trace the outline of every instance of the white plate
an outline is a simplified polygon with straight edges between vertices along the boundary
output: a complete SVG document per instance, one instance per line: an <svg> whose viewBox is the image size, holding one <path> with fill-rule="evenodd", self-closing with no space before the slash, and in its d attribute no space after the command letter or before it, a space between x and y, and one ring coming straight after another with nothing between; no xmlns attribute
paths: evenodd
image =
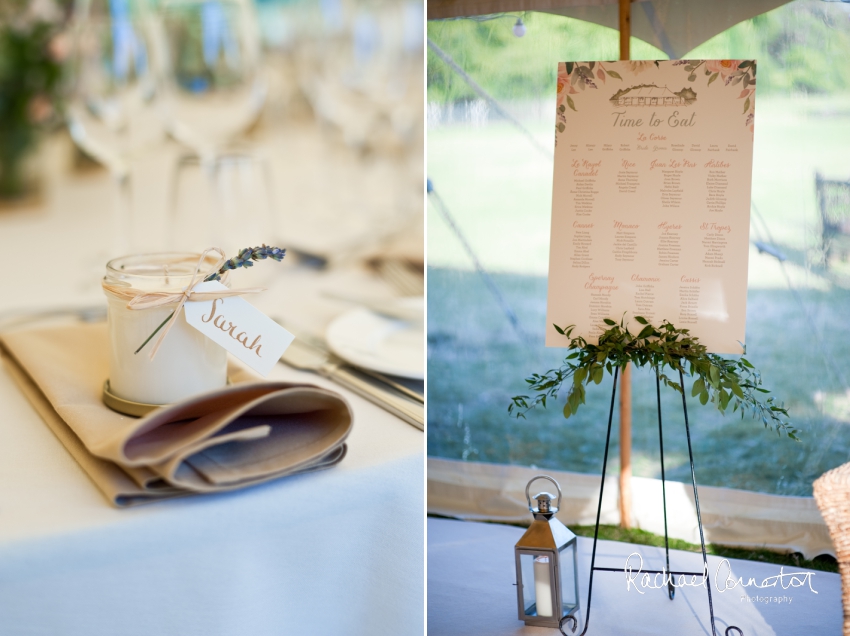
<svg viewBox="0 0 850 636"><path fill-rule="evenodd" d="M391 319L363 307L342 314L331 323L326 332L327 345L336 355L354 365L383 373L411 379L423 380L425 363L424 354L424 321L412 323ZM407 298L398 300L407 307L424 310L424 298Z"/></svg>

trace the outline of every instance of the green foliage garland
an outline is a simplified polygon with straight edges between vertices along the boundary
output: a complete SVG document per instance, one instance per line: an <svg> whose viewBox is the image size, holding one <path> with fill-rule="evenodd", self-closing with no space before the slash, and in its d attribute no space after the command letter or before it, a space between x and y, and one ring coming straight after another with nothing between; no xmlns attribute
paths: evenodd
<svg viewBox="0 0 850 636"><path fill-rule="evenodd" d="M760 419L765 426L796 440L799 431L790 424L787 409L772 396L762 400L761 394L769 394L768 390L763 388L760 373L746 358L729 359L710 353L688 329L679 329L665 320L658 328L639 315L634 318L643 327L638 334L632 334L622 320L618 323L610 319L604 321L608 328L599 336L598 344L590 344L581 336L572 337L574 325L564 329L555 325L555 329L570 340L569 353L561 367L542 374L533 374L526 379L530 390L536 392L533 398L527 395L513 396L508 412L518 418L524 418L526 413L539 405L545 408L548 400L554 400L565 383L570 387L563 412L566 419L574 414L585 401L585 386L591 383L600 384L605 373L613 374L615 368L623 368L629 361L636 367L648 366L658 371L660 380L669 387L683 394L683 385L664 374L665 368L695 377L691 392L704 405L711 401L723 415L731 405L733 412L740 410L742 418L748 411L754 419Z"/></svg>

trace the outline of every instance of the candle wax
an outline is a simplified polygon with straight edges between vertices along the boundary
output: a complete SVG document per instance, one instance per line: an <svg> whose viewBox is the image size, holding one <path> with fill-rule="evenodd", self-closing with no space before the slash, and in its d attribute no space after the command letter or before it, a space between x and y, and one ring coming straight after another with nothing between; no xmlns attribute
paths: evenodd
<svg viewBox="0 0 850 636"><path fill-rule="evenodd" d="M134 353L157 328L175 309L176 305L140 310L127 309L127 302L107 293L110 351L109 381L112 393L127 400L149 404L169 404L196 394L220 388L227 384L227 352L189 325L182 311L165 338L154 359L149 357L160 331L139 353ZM182 291L189 283L199 255L191 255L185 260L192 265L172 263L163 271L137 265L138 275L130 270L124 282L141 291ZM163 255L149 255L154 262ZM108 271L107 280L112 283L113 278ZM144 258L140 256L131 258L136 260Z"/></svg>
<svg viewBox="0 0 850 636"><path fill-rule="evenodd" d="M543 617L551 617L553 614L550 573L549 570L549 557L543 556L539 556L534 559L534 567L535 592L537 611L537 615Z"/></svg>

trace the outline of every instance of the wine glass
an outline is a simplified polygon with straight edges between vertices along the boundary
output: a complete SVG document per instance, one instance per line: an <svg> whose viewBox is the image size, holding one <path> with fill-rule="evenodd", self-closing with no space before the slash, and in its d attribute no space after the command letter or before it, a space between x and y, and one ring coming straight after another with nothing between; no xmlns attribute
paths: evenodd
<svg viewBox="0 0 850 636"><path fill-rule="evenodd" d="M251 0L166 0L162 8L168 68L165 96L169 129L172 135L196 152L204 163L212 162L225 151L230 143L256 120L264 104L267 88L262 65L259 29Z"/></svg>
<svg viewBox="0 0 850 636"><path fill-rule="evenodd" d="M269 159L260 153L230 150L215 160L215 174L212 183L198 155L185 156L178 162L170 194L170 206L173 211L169 236L172 240L171 247L196 251L202 251L212 245L222 248L227 256L234 256L242 248L259 246L264 243L276 244L273 212L275 199ZM265 285L274 268L253 268L249 274L249 285ZM218 211L217 223L210 223L209 210Z"/></svg>
<svg viewBox="0 0 850 636"><path fill-rule="evenodd" d="M266 98L267 83L262 62L260 32L251 0L166 0L161 11L164 28L168 66L165 97L168 125L171 135L191 149L191 154L179 158L172 176L169 238L173 243L182 245L197 240L201 234L210 235L214 245L226 245L233 237L231 227L268 226L264 206L232 207L225 193L232 191L233 174L261 175L265 188L269 188L267 160L236 140L259 116ZM185 170L197 163L206 175L209 204L203 208L211 216L193 224L191 234L184 233L185 206L178 205L177 194L190 179ZM266 235L259 240L272 242L275 237Z"/></svg>
<svg viewBox="0 0 850 636"><path fill-rule="evenodd" d="M69 77L68 122L71 135L78 146L109 169L117 186L114 240L111 251L115 253L132 251L133 221L130 158L144 147L162 138L164 132L157 104L161 81L163 59L161 37L148 0L76 0L71 28L72 49L69 58Z"/></svg>
<svg viewBox="0 0 850 636"><path fill-rule="evenodd" d="M324 23L339 24L340 28L327 28L302 46L300 53L300 82L318 118L338 133L349 147L367 152L374 151L391 154L403 154L416 137L421 94L415 95L421 86L424 11L422 2L415 0L360 0L343 3L339 0L321 3Z"/></svg>

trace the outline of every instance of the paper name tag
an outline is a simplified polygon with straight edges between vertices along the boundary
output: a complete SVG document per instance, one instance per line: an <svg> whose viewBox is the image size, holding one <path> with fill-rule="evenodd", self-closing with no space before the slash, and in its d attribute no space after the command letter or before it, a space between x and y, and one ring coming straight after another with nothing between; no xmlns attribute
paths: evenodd
<svg viewBox="0 0 850 636"><path fill-rule="evenodd" d="M238 295L209 301L186 302L184 306L186 322L263 376L267 376L294 339L293 335ZM208 292L228 289L217 280L198 284L195 288L195 292Z"/></svg>

